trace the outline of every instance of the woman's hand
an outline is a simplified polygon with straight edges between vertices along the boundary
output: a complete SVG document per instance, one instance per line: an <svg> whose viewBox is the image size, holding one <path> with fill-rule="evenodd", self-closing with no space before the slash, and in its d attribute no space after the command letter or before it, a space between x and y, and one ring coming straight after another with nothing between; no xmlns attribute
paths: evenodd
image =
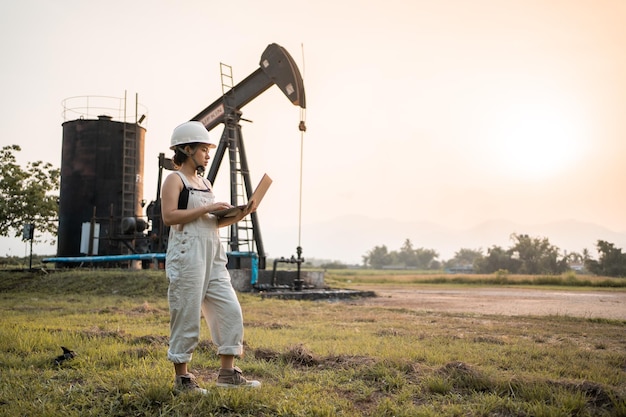
<svg viewBox="0 0 626 417"><path fill-rule="evenodd" d="M204 206L206 210L207 213L211 213L217 211L227 209L234 207L230 204L225 202L217 202L206 206Z"/></svg>
<svg viewBox="0 0 626 417"><path fill-rule="evenodd" d="M250 200L247 206L243 209L239 211L237 215L230 217L223 217L218 220L218 227L228 226L234 223L238 222L251 213L255 212L257 208L257 204L254 200Z"/></svg>
<svg viewBox="0 0 626 417"><path fill-rule="evenodd" d="M255 212L257 208L257 204L255 200L250 200L244 209L242 218L251 213Z"/></svg>

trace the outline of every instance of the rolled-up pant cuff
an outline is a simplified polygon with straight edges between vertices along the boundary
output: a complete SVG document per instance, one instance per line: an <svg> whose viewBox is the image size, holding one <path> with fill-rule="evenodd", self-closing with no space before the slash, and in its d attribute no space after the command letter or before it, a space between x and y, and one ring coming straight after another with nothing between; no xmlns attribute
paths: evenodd
<svg viewBox="0 0 626 417"><path fill-rule="evenodd" d="M169 361L170 361L176 364L184 363L188 363L190 362L192 358L192 354L173 354L168 351L167 357Z"/></svg>
<svg viewBox="0 0 626 417"><path fill-rule="evenodd" d="M228 355L241 356L243 353L243 347L240 345L238 345L233 346L223 346L219 347L217 351L218 355Z"/></svg>

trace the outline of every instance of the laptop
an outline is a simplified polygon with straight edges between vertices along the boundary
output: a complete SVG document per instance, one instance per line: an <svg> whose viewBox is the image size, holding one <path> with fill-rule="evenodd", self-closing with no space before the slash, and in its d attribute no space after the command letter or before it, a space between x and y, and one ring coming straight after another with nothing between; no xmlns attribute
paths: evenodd
<svg viewBox="0 0 626 417"><path fill-rule="evenodd" d="M256 203L257 209L273 180L265 173L248 201L247 205L241 205L226 209L221 210L217 210L209 213L221 218L224 217L233 217L238 215L241 211L255 203Z"/></svg>

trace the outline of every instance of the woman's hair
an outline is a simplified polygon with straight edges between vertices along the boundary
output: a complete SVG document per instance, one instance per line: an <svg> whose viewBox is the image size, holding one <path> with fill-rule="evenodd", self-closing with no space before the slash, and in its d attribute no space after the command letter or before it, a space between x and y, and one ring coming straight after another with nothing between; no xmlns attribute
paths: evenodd
<svg viewBox="0 0 626 417"><path fill-rule="evenodd" d="M190 146L191 150L190 154L193 154L199 144L197 143L188 143L190 144L185 144L181 146L177 146L174 150L174 155L172 160L176 166L181 166L189 157L189 155L183 151L185 146Z"/></svg>

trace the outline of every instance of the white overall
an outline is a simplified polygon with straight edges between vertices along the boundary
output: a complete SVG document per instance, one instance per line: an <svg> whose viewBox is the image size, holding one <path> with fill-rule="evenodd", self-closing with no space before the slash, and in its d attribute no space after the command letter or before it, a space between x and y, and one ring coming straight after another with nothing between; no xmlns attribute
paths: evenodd
<svg viewBox="0 0 626 417"><path fill-rule="evenodd" d="M220 240L216 217L206 214L187 224L171 226L170 231L166 259L166 273L169 281L168 296L170 311L170 337L167 358L174 363L187 363L191 361L193 352L198 343L201 323L201 312L207 322L213 342L219 347L217 353L221 355L241 355L243 351L243 320L241 307L231 283L230 275L226 267L227 261L226 253ZM204 190L193 189L183 174L177 171L185 186L189 189L188 209L214 203L214 196L208 187Z"/></svg>

